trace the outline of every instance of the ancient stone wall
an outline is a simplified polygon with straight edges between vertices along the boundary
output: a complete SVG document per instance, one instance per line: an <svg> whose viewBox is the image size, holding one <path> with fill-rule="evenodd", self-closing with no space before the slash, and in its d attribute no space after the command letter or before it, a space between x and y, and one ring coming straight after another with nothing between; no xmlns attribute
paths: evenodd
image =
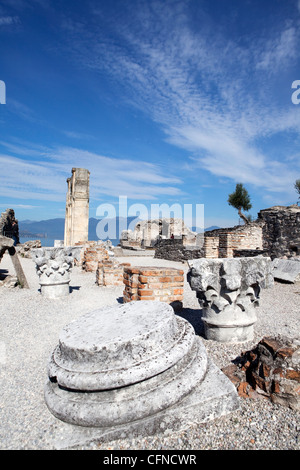
<svg viewBox="0 0 300 470"><path fill-rule="evenodd" d="M79 241L84 242L88 240L89 209L89 177L90 173L88 170L81 168L72 168L72 176L67 179L68 188L67 192L66 203L65 226L64 242L65 246L73 246Z"/></svg>
<svg viewBox="0 0 300 470"><path fill-rule="evenodd" d="M99 261L109 260L109 255L105 247L100 245L97 245L93 247L88 247L84 252L83 264L82 266L83 270L87 271L88 272L96 272L98 265Z"/></svg>
<svg viewBox="0 0 300 470"><path fill-rule="evenodd" d="M237 226L230 228L221 229L205 232L205 239L204 246L206 258L230 258L234 256L235 250L261 250L263 246L262 236L263 236L261 225L255 222L247 225Z"/></svg>
<svg viewBox="0 0 300 470"><path fill-rule="evenodd" d="M206 232L202 235L198 234L198 245L192 245L190 246L184 245L183 241L174 239L160 240L155 244L155 258L177 261L181 261L199 258L229 258L233 257L236 250L262 250L262 227L256 223L247 225L224 229L219 229Z"/></svg>
<svg viewBox="0 0 300 470"><path fill-rule="evenodd" d="M176 239L164 239L158 241L155 247L155 253L154 257L158 259L162 259L174 261L184 261L190 259L199 258L204 256L204 251L202 247L192 246L185 246L182 240Z"/></svg>
<svg viewBox="0 0 300 470"><path fill-rule="evenodd" d="M213 230L205 232L203 243L199 237L204 235L197 234L197 243L189 247L184 239L162 239L157 241L155 245L155 258L179 261L204 257L209 259L264 255L273 258L285 256L289 258L293 256L300 256L300 207L296 205L287 207L283 206L277 206L262 210L258 213L258 219L254 222L244 225Z"/></svg>
<svg viewBox="0 0 300 470"><path fill-rule="evenodd" d="M261 210L258 215L258 219L262 225L263 235L263 248L267 250L272 259L283 256L292 257L290 256L300 255L300 207L296 205L286 207L284 206L275 206L268 209Z"/></svg>
<svg viewBox="0 0 300 470"><path fill-rule="evenodd" d="M114 259L105 259L102 261L98 262L98 265L96 273L96 284L99 286L123 286L123 275L124 267L130 267L130 263L120 263Z"/></svg>
<svg viewBox="0 0 300 470"><path fill-rule="evenodd" d="M160 219L156 219L141 221L137 223L134 230L124 230L121 235L120 243L122 247L148 248L156 246L157 242L162 239L165 240L169 240L174 238L180 240L185 245L195 245L197 242L197 233L190 230L184 223L183 219L171 218L162 218Z"/></svg>
<svg viewBox="0 0 300 470"><path fill-rule="evenodd" d="M148 267L124 267L124 283L123 302L125 303L137 300L154 300L168 303L173 306L174 309L178 309L182 308L184 288L184 271L182 270L172 268Z"/></svg>

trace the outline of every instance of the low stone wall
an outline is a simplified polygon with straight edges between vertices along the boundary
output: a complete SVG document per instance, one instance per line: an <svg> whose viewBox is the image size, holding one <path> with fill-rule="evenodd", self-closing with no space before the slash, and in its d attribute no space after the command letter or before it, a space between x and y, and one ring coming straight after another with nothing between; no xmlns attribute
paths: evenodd
<svg viewBox="0 0 300 470"><path fill-rule="evenodd" d="M184 271L182 270L172 268L148 267L124 267L124 277L123 281L125 285L123 295L123 302L125 303L137 300L149 300L167 302L176 310L182 308L184 288Z"/></svg>
<svg viewBox="0 0 300 470"><path fill-rule="evenodd" d="M192 246L188 246L184 245L182 239L163 239L159 240L155 246L155 253L154 258L175 261L185 261L191 259L199 258L204 256L204 251L202 247Z"/></svg>
<svg viewBox="0 0 300 470"><path fill-rule="evenodd" d="M84 252L83 264L82 266L85 271L90 272L96 272L98 265L99 261L109 260L109 256L108 252L104 246L100 245L98 245L91 247L87 248Z"/></svg>
<svg viewBox="0 0 300 470"><path fill-rule="evenodd" d="M255 222L251 224L222 229L218 229L211 231L205 232L204 247L205 258L229 258L233 257L236 250L260 250L263 248L262 231L262 226Z"/></svg>
<svg viewBox="0 0 300 470"><path fill-rule="evenodd" d="M40 240L30 240L22 244L18 244L16 247L17 254L24 258L31 258L31 250L33 249L40 248L42 247L41 242Z"/></svg>
<svg viewBox="0 0 300 470"><path fill-rule="evenodd" d="M261 256L268 256L267 251L268 250L262 250L256 249L258 250L244 249L233 250L233 257L237 258L242 257L250 257Z"/></svg>
<svg viewBox="0 0 300 470"><path fill-rule="evenodd" d="M98 265L96 273L96 284L99 286L123 286L123 275L124 267L130 267L130 263L119 263L113 259L106 259L97 263Z"/></svg>
<svg viewBox="0 0 300 470"><path fill-rule="evenodd" d="M86 250L96 246L97 241L89 241L87 242L81 242L75 243L74 247L75 246L77 246L81 248L80 254L79 254L78 258L74 260L75 265L81 267L83 267L85 256L85 252Z"/></svg>
<svg viewBox="0 0 300 470"><path fill-rule="evenodd" d="M262 227L258 224L255 223L243 226L237 226L232 228L215 230L204 233L201 246L188 246L184 245L182 240L178 239L165 239L159 240L155 246L155 258L176 261L184 261L192 259L203 258L213 259L214 258L229 258L233 257L236 250L262 250ZM201 238L197 239L201 242Z"/></svg>

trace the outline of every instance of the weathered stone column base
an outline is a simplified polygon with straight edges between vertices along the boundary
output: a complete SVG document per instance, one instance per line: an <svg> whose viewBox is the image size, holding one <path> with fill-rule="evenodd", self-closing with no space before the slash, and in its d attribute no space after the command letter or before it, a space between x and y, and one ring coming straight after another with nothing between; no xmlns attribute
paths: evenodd
<svg viewBox="0 0 300 470"><path fill-rule="evenodd" d="M143 436L169 431L182 430L191 424L210 420L238 408L238 395L232 382L208 360L206 350L200 338L196 336L192 325L184 319L175 315L172 307L164 302L150 301L137 301L119 305L108 306L89 313L72 322L61 331L58 344L51 356L48 366L48 378L44 392L46 404L53 415L60 420L76 428L74 436L70 427L69 447L75 435L84 440L89 435L94 439L116 439L134 435ZM94 431L85 429L91 427Z"/></svg>
<svg viewBox="0 0 300 470"><path fill-rule="evenodd" d="M207 371L204 380L190 393L178 403L164 410L142 419L132 421L128 423L116 426L104 427L89 427L74 425L62 422L58 418L55 424L59 438L56 438L52 433L48 443L55 449L66 449L98 441L107 442L111 440L150 436L155 435L166 435L181 432L193 425L204 423L236 411L239 407L239 399L234 386L225 375L215 365L209 358ZM45 393L46 397L46 401L53 400L56 384L51 384L47 383Z"/></svg>
<svg viewBox="0 0 300 470"><path fill-rule="evenodd" d="M66 281L67 282L56 284L40 284L41 292L42 295L47 298L52 299L56 299L62 297L68 296L70 292L70 286L69 288L70 280Z"/></svg>
<svg viewBox="0 0 300 470"><path fill-rule="evenodd" d="M252 324L249 325L227 326L208 324L203 318L204 330L206 339L221 342L231 343L235 343L251 341L254 337L254 325Z"/></svg>

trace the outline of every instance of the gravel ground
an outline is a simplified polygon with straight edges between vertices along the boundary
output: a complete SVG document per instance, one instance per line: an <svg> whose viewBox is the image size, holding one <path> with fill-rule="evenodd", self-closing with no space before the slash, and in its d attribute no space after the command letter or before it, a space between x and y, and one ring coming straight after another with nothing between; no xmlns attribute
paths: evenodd
<svg viewBox="0 0 300 470"><path fill-rule="evenodd" d="M0 304L1 308L0 323L0 449L33 450L54 449L52 438L63 437L65 425L52 416L44 403L43 390L46 379L46 369L49 357L57 343L61 329L71 321L88 312L101 306L118 304L122 298L123 287L111 287L101 288L95 285L95 273L86 273L75 267L72 271L71 278L72 291L68 298L55 301L43 298L39 291L38 277L35 272L35 267L32 259L20 259L31 289L10 288L0 287ZM93 442L75 449L110 450L114 449L131 450L202 450L206 449L269 450L298 450L300 446L300 414L286 407L272 404L268 399L240 399L240 409L228 415L201 425L193 426L183 432L168 435L103 442ZM294 284L285 284L275 283L273 288L261 291L261 306L257 309L258 320L255 326L255 337L253 341L241 344L228 345L202 339L209 356L219 368L226 366L243 351L252 349L263 336L280 334L292 337L299 336L300 313L299 308L300 283ZM198 335L203 336L199 307L195 294L186 282L183 309L178 314L190 321ZM182 268L187 271L186 263L157 260L150 257L127 257L121 259L134 265L153 266L169 266ZM0 267L0 272L14 273L9 255L4 255Z"/></svg>

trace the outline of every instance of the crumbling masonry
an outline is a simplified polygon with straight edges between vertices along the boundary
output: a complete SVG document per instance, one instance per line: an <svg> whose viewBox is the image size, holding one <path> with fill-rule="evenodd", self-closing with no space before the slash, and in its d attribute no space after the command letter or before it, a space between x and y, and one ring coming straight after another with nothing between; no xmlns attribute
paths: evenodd
<svg viewBox="0 0 300 470"><path fill-rule="evenodd" d="M64 239L64 246L73 246L79 242L84 242L88 241L89 208L89 177L90 173L87 169L79 168L72 168L72 176L67 179L68 188L66 202L65 228Z"/></svg>

